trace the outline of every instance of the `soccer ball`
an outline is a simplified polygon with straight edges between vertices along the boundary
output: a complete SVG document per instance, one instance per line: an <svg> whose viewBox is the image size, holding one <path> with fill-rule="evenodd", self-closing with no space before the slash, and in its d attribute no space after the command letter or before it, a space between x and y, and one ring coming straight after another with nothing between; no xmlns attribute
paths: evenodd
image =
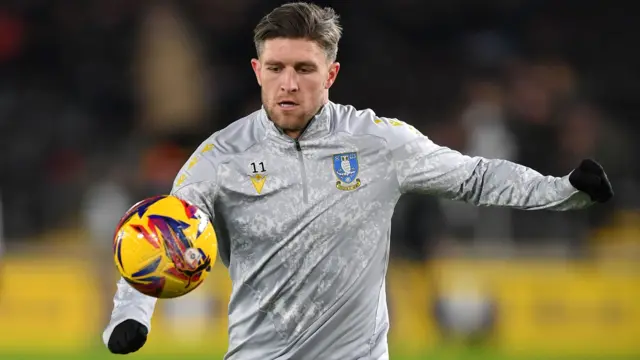
<svg viewBox="0 0 640 360"><path fill-rule="evenodd" d="M168 195L160 195L140 201L127 211L118 224L114 238L114 258L117 269L124 280L141 293L158 298L174 298L182 296L192 291L204 281L215 261L217 252L217 241L214 229L207 216L194 206L176 197Z"/></svg>

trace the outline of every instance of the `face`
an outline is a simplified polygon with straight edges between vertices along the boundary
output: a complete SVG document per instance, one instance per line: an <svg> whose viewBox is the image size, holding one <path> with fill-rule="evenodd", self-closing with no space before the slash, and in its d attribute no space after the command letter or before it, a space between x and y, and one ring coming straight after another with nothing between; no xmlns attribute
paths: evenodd
<svg viewBox="0 0 640 360"><path fill-rule="evenodd" d="M258 82L261 87L261 95L263 104L272 121L288 134L296 136L301 132L309 121L328 100L328 91L335 81L340 67L339 63L329 61L324 51L316 42L303 39L295 39L278 38L265 41L260 58L251 61Z"/></svg>

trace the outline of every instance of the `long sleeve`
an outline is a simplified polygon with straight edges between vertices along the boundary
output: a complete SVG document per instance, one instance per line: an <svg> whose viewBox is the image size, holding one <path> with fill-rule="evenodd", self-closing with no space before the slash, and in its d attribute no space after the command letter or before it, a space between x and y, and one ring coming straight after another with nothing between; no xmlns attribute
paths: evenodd
<svg viewBox="0 0 640 360"><path fill-rule="evenodd" d="M217 187L215 167L209 157L212 146L205 142L195 152L176 177L171 194L194 205L207 214L213 220L213 203ZM146 326L149 331L152 317L157 299L140 293L121 278L118 282L110 322L103 332L103 343L107 345L113 329L124 320L131 319L135 320Z"/></svg>
<svg viewBox="0 0 640 360"><path fill-rule="evenodd" d="M157 299L143 294L131 287L122 277L117 283L117 290L114 299L114 305L111 316L110 322L103 333L103 343L107 345L113 329L124 320L131 319L135 320L146 326L150 330L150 323Z"/></svg>
<svg viewBox="0 0 640 360"><path fill-rule="evenodd" d="M460 200L479 206L500 206L531 210L545 209L558 211L585 208L592 204L588 195L577 190L569 183L568 176L560 177L544 176L535 170L509 161L467 156L446 147L439 146L410 126L403 123L395 122L400 126L394 126L388 134L390 138L389 144L396 144L391 150L397 173L401 192L423 192L454 200Z"/></svg>

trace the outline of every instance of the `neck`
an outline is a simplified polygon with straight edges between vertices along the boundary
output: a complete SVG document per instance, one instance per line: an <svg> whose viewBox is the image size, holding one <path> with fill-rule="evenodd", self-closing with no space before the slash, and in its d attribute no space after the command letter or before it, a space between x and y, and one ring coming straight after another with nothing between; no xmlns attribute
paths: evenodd
<svg viewBox="0 0 640 360"><path fill-rule="evenodd" d="M284 130L284 132L285 134L293 139L298 139L302 133L304 131L302 130Z"/></svg>
<svg viewBox="0 0 640 360"><path fill-rule="evenodd" d="M306 124L304 128L302 129L298 129L294 130L290 129L283 129L282 131L288 136L293 139L298 139L313 120L315 116L319 114L322 110L324 106L328 103L328 98L327 98L320 107L310 119L308 119Z"/></svg>

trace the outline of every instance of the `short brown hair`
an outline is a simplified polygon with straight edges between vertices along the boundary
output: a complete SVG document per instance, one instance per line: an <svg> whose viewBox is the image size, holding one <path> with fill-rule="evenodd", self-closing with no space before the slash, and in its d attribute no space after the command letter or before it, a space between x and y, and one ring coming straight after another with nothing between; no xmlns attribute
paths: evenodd
<svg viewBox="0 0 640 360"><path fill-rule="evenodd" d="M328 7L323 8L311 3L298 2L281 5L262 18L254 30L254 43L259 57L262 52L264 41L277 38L306 39L316 42L326 53L327 57L331 62L336 60L338 49L338 44L342 34L342 28L339 22L339 17L333 9Z"/></svg>

